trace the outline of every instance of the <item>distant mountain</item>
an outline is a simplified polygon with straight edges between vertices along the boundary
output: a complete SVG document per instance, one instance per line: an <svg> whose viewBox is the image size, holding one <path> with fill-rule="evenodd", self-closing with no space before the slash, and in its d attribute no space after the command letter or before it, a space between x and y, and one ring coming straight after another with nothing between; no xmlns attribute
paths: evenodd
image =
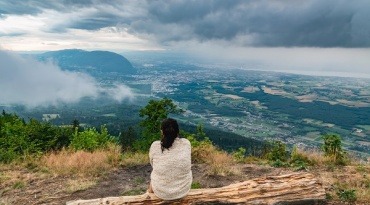
<svg viewBox="0 0 370 205"><path fill-rule="evenodd" d="M113 52L105 51L86 51L78 49L66 49L68 50L52 51L37 55L39 60L44 61L51 60L55 62L63 69L67 70L93 72L117 72L127 74L135 74L136 70L128 60L123 56Z"/></svg>

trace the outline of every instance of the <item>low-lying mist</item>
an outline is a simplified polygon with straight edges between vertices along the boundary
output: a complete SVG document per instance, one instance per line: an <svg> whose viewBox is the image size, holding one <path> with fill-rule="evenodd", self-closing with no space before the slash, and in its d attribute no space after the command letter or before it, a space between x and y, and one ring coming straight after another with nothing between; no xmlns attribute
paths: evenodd
<svg viewBox="0 0 370 205"><path fill-rule="evenodd" d="M60 103L74 103L78 102L85 97L89 97L93 99L97 99L103 96L107 96L113 100L120 102L124 100L133 100L134 94L130 88L121 83L115 83L114 86L106 87L101 85L90 75L83 73L65 71L56 65L50 62L40 62L30 57L25 57L10 51L0 50L0 104L11 105L23 105L30 108L40 106L58 105Z"/></svg>

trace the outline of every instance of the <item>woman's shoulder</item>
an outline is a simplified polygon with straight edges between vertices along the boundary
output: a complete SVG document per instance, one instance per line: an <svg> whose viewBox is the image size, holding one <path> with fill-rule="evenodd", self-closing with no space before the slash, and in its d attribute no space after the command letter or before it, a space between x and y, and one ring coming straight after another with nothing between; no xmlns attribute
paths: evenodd
<svg viewBox="0 0 370 205"><path fill-rule="evenodd" d="M158 139L157 141L154 141L151 145L150 150L154 149L158 149L156 148L161 147L161 143Z"/></svg>
<svg viewBox="0 0 370 205"><path fill-rule="evenodd" d="M161 142L158 140L156 141L154 141L151 145L151 147L158 146L160 146Z"/></svg>
<svg viewBox="0 0 370 205"><path fill-rule="evenodd" d="M179 138L180 142L184 144L186 144L190 146L190 144L191 144L189 140L185 138Z"/></svg>

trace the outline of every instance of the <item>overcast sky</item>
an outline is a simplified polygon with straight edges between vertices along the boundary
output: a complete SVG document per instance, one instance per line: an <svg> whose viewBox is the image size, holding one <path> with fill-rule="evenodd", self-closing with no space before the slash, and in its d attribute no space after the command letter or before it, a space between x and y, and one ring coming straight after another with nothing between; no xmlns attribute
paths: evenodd
<svg viewBox="0 0 370 205"><path fill-rule="evenodd" d="M155 1L133 0L129 1L119 0L0 0L0 46L4 49L18 51L58 50L68 48L78 48L90 50L107 50L121 52L132 50L158 50L186 52L205 59L221 60L244 63L249 68L252 62L261 66L253 69L294 70L354 72L370 75L370 0L231 0L159 0Z"/></svg>

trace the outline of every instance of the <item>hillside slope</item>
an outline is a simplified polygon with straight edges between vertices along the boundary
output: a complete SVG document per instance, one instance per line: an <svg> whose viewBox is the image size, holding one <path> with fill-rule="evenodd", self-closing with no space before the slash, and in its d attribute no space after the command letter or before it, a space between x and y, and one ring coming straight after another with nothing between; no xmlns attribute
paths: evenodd
<svg viewBox="0 0 370 205"><path fill-rule="evenodd" d="M86 51L78 49L66 49L68 50L52 51L48 52L38 55L38 59L42 61L50 60L56 62L62 69L69 70L77 71L96 72L117 72L125 74L136 74L136 69L132 65L126 58L119 54L107 51Z"/></svg>

